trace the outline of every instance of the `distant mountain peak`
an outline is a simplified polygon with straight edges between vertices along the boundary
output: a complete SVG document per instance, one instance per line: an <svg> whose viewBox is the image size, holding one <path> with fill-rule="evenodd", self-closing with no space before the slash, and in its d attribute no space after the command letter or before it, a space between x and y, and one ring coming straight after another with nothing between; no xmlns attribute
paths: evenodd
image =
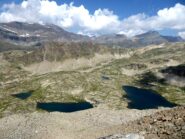
<svg viewBox="0 0 185 139"><path fill-rule="evenodd" d="M51 24L46 24L44 25L36 23L18 22L10 22L8 23L0 23L0 39L7 42L15 44L24 45L33 45L41 42L48 41L57 41L61 42L68 41L78 41L76 42L83 41L87 41L91 39L87 36L80 35L66 31L62 28L58 26Z"/></svg>
<svg viewBox="0 0 185 139"><path fill-rule="evenodd" d="M159 34L159 32L152 30L145 33L149 34Z"/></svg>
<svg viewBox="0 0 185 139"><path fill-rule="evenodd" d="M140 37L153 36L160 36L160 33L156 31L149 31L135 36L136 37Z"/></svg>

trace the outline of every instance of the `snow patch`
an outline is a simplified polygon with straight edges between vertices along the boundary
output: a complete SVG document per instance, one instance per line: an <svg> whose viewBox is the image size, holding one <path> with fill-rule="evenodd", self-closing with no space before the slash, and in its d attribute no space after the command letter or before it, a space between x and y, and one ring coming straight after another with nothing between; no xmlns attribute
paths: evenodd
<svg viewBox="0 0 185 139"><path fill-rule="evenodd" d="M10 29L3 27L0 26L0 28L10 32L15 33L17 34L18 33Z"/></svg>
<svg viewBox="0 0 185 139"><path fill-rule="evenodd" d="M40 34L36 34L36 37L40 37L41 35Z"/></svg>
<svg viewBox="0 0 185 139"><path fill-rule="evenodd" d="M30 36L27 32L26 34L18 35L21 37L29 37Z"/></svg>

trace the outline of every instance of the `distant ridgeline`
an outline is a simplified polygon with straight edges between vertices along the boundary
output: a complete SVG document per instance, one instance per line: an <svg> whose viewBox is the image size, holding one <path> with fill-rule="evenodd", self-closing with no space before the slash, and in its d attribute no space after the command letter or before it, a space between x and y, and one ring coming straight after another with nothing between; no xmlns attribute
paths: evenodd
<svg viewBox="0 0 185 139"><path fill-rule="evenodd" d="M183 39L179 37L165 36L160 35L159 33L155 31L151 31L129 38L127 36L120 34L108 34L95 37L91 37L77 34L66 31L63 29L55 25L49 25L33 24L18 22L12 22L8 23L0 23L0 51L10 50L15 49L13 50L22 49L33 49L33 48L42 46L43 43L52 41L59 42L92 42L98 44L105 44L106 46L127 47L140 47L152 44L158 44L172 42L180 42L184 41Z"/></svg>

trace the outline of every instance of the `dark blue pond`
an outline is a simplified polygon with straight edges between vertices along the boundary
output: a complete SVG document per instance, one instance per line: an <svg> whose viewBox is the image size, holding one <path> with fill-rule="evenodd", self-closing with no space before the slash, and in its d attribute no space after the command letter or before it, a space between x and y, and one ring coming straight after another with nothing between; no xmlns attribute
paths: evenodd
<svg viewBox="0 0 185 139"><path fill-rule="evenodd" d="M88 109L93 108L93 105L87 102L73 103L63 103L51 102L49 103L37 103L37 108L40 109L45 110L49 112L59 111L60 112L72 112Z"/></svg>
<svg viewBox="0 0 185 139"><path fill-rule="evenodd" d="M106 76L101 76L102 80L110 80L110 78Z"/></svg>
<svg viewBox="0 0 185 139"><path fill-rule="evenodd" d="M143 89L139 88L130 86L124 86L122 87L123 89L126 93L126 98L131 101L128 104L128 108L135 109L148 109L157 108L161 106L164 107L171 107L176 106L176 105L168 101L163 97L156 92L152 91L153 90Z"/></svg>
<svg viewBox="0 0 185 139"><path fill-rule="evenodd" d="M26 99L32 95L32 92L22 92L20 93L11 95L15 97L23 100Z"/></svg>

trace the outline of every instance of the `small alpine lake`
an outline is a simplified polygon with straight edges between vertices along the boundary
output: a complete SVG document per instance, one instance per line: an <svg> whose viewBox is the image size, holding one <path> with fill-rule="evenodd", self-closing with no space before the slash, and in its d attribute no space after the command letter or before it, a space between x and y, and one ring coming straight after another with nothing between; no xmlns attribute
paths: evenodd
<svg viewBox="0 0 185 139"><path fill-rule="evenodd" d="M135 109L141 109L139 110L146 109L151 109L161 107L173 107L177 105L168 101L163 97L156 92L152 90L139 88L131 86L123 86L122 88L126 93L126 97L129 101L128 104L128 108Z"/></svg>
<svg viewBox="0 0 185 139"><path fill-rule="evenodd" d="M88 109L93 108L93 105L87 102L70 103L66 103L50 102L46 103L38 102L37 104L37 108L40 109L50 112L58 111L59 112L66 112L66 113L78 111L84 110Z"/></svg>
<svg viewBox="0 0 185 139"><path fill-rule="evenodd" d="M20 99L24 100L28 98L32 95L32 92L30 91L28 92L23 92L15 94L12 94L12 96Z"/></svg>

